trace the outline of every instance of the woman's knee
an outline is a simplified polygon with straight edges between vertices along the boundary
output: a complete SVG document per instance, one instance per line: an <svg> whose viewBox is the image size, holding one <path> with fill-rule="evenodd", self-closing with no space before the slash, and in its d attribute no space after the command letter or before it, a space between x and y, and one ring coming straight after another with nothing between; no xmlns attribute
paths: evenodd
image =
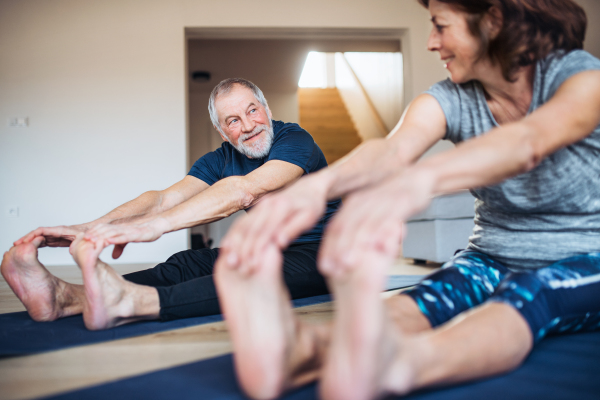
<svg viewBox="0 0 600 400"><path fill-rule="evenodd" d="M437 326L447 321L457 315L488 300L508 271L503 265L484 254L468 250L460 253L447 263L438 271L426 278L415 288L404 293L413 299L421 311L428 319L432 326Z"/></svg>

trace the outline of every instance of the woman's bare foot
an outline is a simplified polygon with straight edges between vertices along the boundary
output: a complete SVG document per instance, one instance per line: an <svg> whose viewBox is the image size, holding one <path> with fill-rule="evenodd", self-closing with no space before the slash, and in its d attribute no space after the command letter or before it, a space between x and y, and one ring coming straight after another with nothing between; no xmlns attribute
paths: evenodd
<svg viewBox="0 0 600 400"><path fill-rule="evenodd" d="M237 269L229 267L224 261L225 255L218 259L215 268L215 278L222 310L230 331L234 348L236 373L241 386L250 397L256 399L270 399L278 397L285 390L316 379L320 363L319 350L327 339L327 332L315 327L303 325L295 319L290 302L290 298L281 276L282 256L277 247L271 246L266 252L262 265L249 275L243 274Z"/></svg>
<svg viewBox="0 0 600 400"><path fill-rule="evenodd" d="M385 283L387 269L392 261L380 253L365 254L362 260L355 260L355 266L346 270L343 274L332 277L330 282L336 303L336 315L331 336L331 343L321 375L320 391L322 399L361 400L379 398L389 393L404 394L409 390L412 384L410 365L402 350L406 348L401 331L392 320L380 295Z"/></svg>
<svg viewBox="0 0 600 400"><path fill-rule="evenodd" d="M99 259L99 255L105 246L101 243L84 240L83 234L79 234L71 246L72 255L82 271L84 283L85 301L83 305L83 318L86 327L91 330L100 330L144 319L155 319L159 317L160 308L158 294L155 288L134 284L125 280L108 265Z"/></svg>
<svg viewBox="0 0 600 400"><path fill-rule="evenodd" d="M37 321L52 321L62 317L82 313L83 297L83 287L79 285L69 284L52 275L38 260L38 248L44 242L44 237L36 237L33 241L15 246L5 253L1 266L1 273L13 291L26 308L31 318Z"/></svg>

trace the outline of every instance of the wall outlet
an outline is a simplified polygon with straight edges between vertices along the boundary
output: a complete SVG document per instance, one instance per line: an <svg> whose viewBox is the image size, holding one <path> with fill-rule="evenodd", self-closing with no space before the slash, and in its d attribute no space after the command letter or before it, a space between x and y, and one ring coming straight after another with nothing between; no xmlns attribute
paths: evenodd
<svg viewBox="0 0 600 400"><path fill-rule="evenodd" d="M17 206L10 206L6 208L6 213L9 218L18 218L19 216L19 207Z"/></svg>
<svg viewBox="0 0 600 400"><path fill-rule="evenodd" d="M20 128L29 126L28 125L28 117L12 117L14 118L9 118L8 122L8 126L11 127L16 127Z"/></svg>

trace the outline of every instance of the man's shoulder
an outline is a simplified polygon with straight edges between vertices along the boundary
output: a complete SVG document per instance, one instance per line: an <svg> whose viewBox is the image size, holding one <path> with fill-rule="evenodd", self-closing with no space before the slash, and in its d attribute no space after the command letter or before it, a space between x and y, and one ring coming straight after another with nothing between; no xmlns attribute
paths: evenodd
<svg viewBox="0 0 600 400"><path fill-rule="evenodd" d="M327 165L326 161L322 152L310 134L296 123L285 123L281 121L273 121L274 139L268 160L280 160L289 162L297 165L304 169L306 173L313 172Z"/></svg>
<svg viewBox="0 0 600 400"><path fill-rule="evenodd" d="M274 141L276 142L282 139L291 140L304 140L314 142L312 137L309 132L302 128L299 124L295 123L273 120L273 125Z"/></svg>

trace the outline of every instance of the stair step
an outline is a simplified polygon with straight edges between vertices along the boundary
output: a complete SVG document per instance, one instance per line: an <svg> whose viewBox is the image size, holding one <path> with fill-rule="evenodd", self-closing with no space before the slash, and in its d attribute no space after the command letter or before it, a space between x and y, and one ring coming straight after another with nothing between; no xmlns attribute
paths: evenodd
<svg viewBox="0 0 600 400"><path fill-rule="evenodd" d="M307 123L304 121L300 121L301 126L308 131L321 132L332 132L353 132L358 136L357 132L353 124L349 121L341 121L338 123L333 123L329 124L324 122L322 123Z"/></svg>
<svg viewBox="0 0 600 400"><path fill-rule="evenodd" d="M337 88L320 89L316 88L303 88L298 91L300 118L300 125L311 134L323 152L328 162L331 163L343 157L362 142L344 104Z"/></svg>

